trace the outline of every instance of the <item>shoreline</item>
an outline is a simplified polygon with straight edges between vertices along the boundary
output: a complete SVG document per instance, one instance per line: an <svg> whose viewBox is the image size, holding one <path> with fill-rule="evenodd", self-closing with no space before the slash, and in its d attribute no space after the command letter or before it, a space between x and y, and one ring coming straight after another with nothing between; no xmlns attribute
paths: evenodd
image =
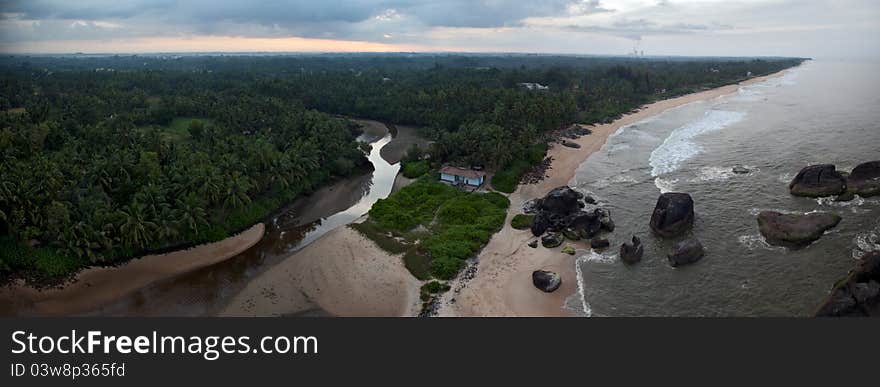
<svg viewBox="0 0 880 387"><path fill-rule="evenodd" d="M530 241L536 239L529 230L515 230L509 225L513 216L522 212L522 205L525 201L543 196L553 188L570 184L579 166L593 154L601 149L609 137L619 129L672 109L695 102L717 98L736 92L742 87L782 76L791 69L786 69L779 72L746 80L741 82L658 101L642 106L632 113L626 114L610 123L588 126L592 133L570 141L581 145L579 149L569 148L553 142L547 152L547 157L552 157L551 168L546 171L545 178L536 184L520 184L508 197L510 204L503 229L494 235L478 256L478 269L473 278L464 283L458 277L450 284L453 289L462 289L458 293L448 292L441 298L437 316L445 317L464 316L538 316L571 317L576 315L565 307L566 301L577 293L577 280L576 263L577 257L590 252L590 248L584 241L566 242L578 249L575 255L562 254L558 248L548 249L543 247L531 248L526 245ZM531 284L531 272L540 269L554 271L562 277L562 286L553 293L543 293Z"/></svg>
<svg viewBox="0 0 880 387"><path fill-rule="evenodd" d="M258 223L240 233L220 241L200 245L184 250L179 250L162 254L148 255L128 261L123 265L112 267L94 267L83 270L76 274L73 280L60 286L41 290L25 285L21 280L0 289L0 315L32 315L55 316L80 314L99 308L154 283L222 262L236 256L250 248L262 239L266 228L264 223Z"/></svg>

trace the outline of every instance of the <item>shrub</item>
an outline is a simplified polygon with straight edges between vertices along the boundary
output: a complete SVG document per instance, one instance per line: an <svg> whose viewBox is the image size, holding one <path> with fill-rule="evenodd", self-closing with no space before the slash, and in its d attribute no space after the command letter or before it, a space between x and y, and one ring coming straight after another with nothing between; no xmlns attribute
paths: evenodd
<svg viewBox="0 0 880 387"><path fill-rule="evenodd" d="M521 230L529 229L532 225L534 219L534 215L518 214L513 217L511 221L511 225L514 229Z"/></svg>
<svg viewBox="0 0 880 387"><path fill-rule="evenodd" d="M411 179L420 177L428 172L430 168L429 162L426 160L419 161L402 161L402 172L403 176Z"/></svg>

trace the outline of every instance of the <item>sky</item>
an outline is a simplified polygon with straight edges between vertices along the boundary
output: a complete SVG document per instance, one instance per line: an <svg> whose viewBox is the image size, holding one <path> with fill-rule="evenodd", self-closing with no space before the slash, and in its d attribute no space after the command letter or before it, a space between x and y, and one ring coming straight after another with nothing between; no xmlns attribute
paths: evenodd
<svg viewBox="0 0 880 387"><path fill-rule="evenodd" d="M621 55L636 51L649 55L725 56L880 57L880 0L437 0L0 0L0 53L72 53L253 52L512 52Z"/></svg>

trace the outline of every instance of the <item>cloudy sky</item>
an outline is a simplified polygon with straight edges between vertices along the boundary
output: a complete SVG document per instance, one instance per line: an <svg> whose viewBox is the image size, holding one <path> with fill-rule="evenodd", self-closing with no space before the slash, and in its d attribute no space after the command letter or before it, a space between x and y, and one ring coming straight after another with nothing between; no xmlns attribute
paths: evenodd
<svg viewBox="0 0 880 387"><path fill-rule="evenodd" d="M624 54L636 49L650 55L771 55L825 57L880 57L880 0L449 0L0 0L0 52L61 53L79 52L98 53L188 52L199 51L440 51L473 52L528 52L594 54Z"/></svg>

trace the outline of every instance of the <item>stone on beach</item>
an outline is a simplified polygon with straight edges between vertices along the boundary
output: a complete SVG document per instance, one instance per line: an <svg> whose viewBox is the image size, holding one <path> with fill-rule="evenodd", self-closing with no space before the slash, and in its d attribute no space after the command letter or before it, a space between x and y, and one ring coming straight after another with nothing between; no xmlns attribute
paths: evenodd
<svg viewBox="0 0 880 387"><path fill-rule="evenodd" d="M553 248L557 247L562 244L564 240L562 236L556 233L550 233L541 238L542 245L546 248Z"/></svg>
<svg viewBox="0 0 880 387"><path fill-rule="evenodd" d="M532 281L535 287L544 292L550 293L556 291L560 286L562 281L560 275L554 272L541 270L537 270L532 273Z"/></svg>

